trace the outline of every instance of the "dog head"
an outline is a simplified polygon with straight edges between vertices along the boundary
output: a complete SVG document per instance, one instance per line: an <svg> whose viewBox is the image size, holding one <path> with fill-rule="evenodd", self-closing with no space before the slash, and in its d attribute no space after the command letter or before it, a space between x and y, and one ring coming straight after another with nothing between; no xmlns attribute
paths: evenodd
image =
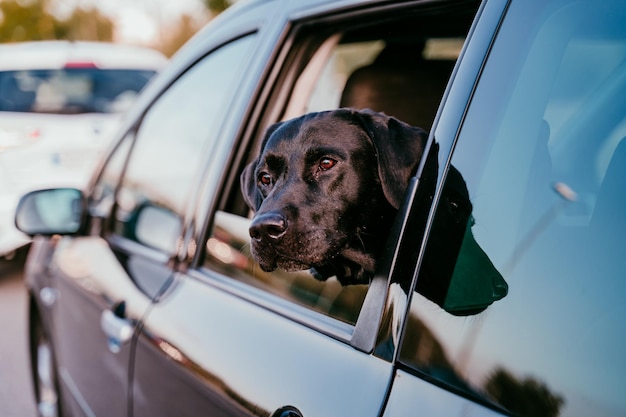
<svg viewBox="0 0 626 417"><path fill-rule="evenodd" d="M271 271L277 268L290 271L314 268L314 274L319 280L334 275L344 284L368 282L375 269L375 262L411 177L420 161L427 137L425 131L380 113L340 109L331 111L312 113L284 122L272 125L265 133L259 157L247 166L241 176L241 188L247 204L256 212L249 229L252 255L264 271Z"/></svg>

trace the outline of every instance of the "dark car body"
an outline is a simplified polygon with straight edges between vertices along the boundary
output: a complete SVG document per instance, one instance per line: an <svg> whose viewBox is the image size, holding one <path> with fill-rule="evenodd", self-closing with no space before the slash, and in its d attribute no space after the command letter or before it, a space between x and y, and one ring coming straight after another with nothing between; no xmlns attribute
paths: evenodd
<svg viewBox="0 0 626 417"><path fill-rule="evenodd" d="M31 193L22 199L16 221L21 230L36 236L27 261L26 278L30 296L31 344L36 395L41 415L96 416L435 416L618 416L626 414L626 384L625 278L626 126L623 99L626 95L626 7L622 1L561 0L295 1L239 2L192 39L143 93L126 119L125 128L85 190L61 189ZM371 284L342 286L334 279L319 283L308 273L263 272L249 255L249 214L237 181L244 166L255 157L264 130L270 124L309 112L340 107L373 108L429 130L429 161L436 161L436 178L426 176L425 159L408 188ZM358 83L364 80L365 90L347 91Z"/></svg>

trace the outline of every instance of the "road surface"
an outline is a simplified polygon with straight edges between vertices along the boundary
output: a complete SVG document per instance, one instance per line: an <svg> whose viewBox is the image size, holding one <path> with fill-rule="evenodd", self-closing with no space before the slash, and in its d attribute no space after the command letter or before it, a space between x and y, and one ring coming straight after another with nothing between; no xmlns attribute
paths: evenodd
<svg viewBox="0 0 626 417"><path fill-rule="evenodd" d="M35 417L37 413L35 408L30 378L30 368L28 356L27 309L27 296L23 281L21 264L16 262L10 262L0 259L0 417Z"/></svg>

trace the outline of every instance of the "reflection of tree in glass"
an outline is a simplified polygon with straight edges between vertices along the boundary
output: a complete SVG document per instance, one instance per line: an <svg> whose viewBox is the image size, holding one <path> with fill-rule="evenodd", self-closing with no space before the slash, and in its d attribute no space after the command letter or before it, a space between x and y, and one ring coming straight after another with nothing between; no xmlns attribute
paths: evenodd
<svg viewBox="0 0 626 417"><path fill-rule="evenodd" d="M519 379L508 371L502 368L497 368L488 379L485 389L497 402L510 411L513 415L523 417L554 417L558 416L561 408L565 402L562 397L551 392L547 386L542 382L532 377L528 377L523 379Z"/></svg>
<svg viewBox="0 0 626 417"><path fill-rule="evenodd" d="M501 367L495 368L488 378L483 388L474 386L467 381L448 357L444 347L435 335L423 321L412 313L408 318L407 332L403 343L401 357L405 360L415 365L421 370L433 377L467 394L473 398L499 406L508 411L511 415L519 417L556 417L565 403L563 397L550 391L546 384L533 377L528 377L521 379L515 376L509 371Z"/></svg>
<svg viewBox="0 0 626 417"><path fill-rule="evenodd" d="M402 346L402 350L401 354L402 358L418 366L422 371L426 372L433 377L462 391L473 397L483 399L483 395L468 384L468 383L457 371L446 353L445 348L434 333L420 318L413 314L409 314L407 329Z"/></svg>

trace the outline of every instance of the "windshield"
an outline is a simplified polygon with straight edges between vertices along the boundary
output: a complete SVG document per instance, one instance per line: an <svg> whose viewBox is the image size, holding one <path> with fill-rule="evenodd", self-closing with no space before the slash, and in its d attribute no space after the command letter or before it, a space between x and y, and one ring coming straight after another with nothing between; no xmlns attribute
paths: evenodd
<svg viewBox="0 0 626 417"><path fill-rule="evenodd" d="M156 72L147 70L80 68L68 68L51 70L21 70L0 72L0 111L66 114L91 113L112 113L125 110L136 95Z"/></svg>

